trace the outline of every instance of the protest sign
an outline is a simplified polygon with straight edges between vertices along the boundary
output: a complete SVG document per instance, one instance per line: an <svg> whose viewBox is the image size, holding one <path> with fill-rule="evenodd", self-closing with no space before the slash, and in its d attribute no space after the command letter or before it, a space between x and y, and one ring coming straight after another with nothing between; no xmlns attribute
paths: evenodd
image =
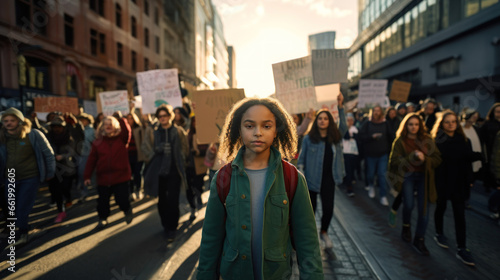
<svg viewBox="0 0 500 280"><path fill-rule="evenodd" d="M412 83L396 80L394 80L392 84L391 91L389 97L390 100L392 100L400 102L407 102L411 87Z"/></svg>
<svg viewBox="0 0 500 280"><path fill-rule="evenodd" d="M97 116L98 112L97 109L97 105L95 101L85 100L83 100L83 102L84 112L93 116Z"/></svg>
<svg viewBox="0 0 500 280"><path fill-rule="evenodd" d="M312 65L314 82L315 86L337 83L342 83L348 81L347 77L349 61L348 63L348 53L349 49L321 49L319 50L312 50L311 56L312 58Z"/></svg>
<svg viewBox="0 0 500 280"><path fill-rule="evenodd" d="M316 86L315 89L317 97L317 101L318 107L314 108L315 110L324 109L329 111L337 122L338 119L338 106L337 108L338 103L337 99L340 92L340 84L328 84L330 85Z"/></svg>
<svg viewBox="0 0 500 280"><path fill-rule="evenodd" d="M100 101L101 111L105 116L109 116L113 115L113 113L117 111L121 111L124 116L130 112L129 108L128 95L126 90L121 90L119 91L109 91L101 92L97 95Z"/></svg>
<svg viewBox="0 0 500 280"><path fill-rule="evenodd" d="M134 107L137 108L142 108L142 97L140 96L134 96L135 100L134 101Z"/></svg>
<svg viewBox="0 0 500 280"><path fill-rule="evenodd" d="M279 99L289 113L292 114L307 112L311 108L317 108L317 102L313 78L311 56L278 63L272 65L276 90L276 98Z"/></svg>
<svg viewBox="0 0 500 280"><path fill-rule="evenodd" d="M142 98L142 110L144 114L155 113L157 107L163 104L170 104L173 108L178 107L182 107L182 100L178 77L178 69L160 69L158 70L152 70L144 72L138 72L137 75L138 90Z"/></svg>
<svg viewBox="0 0 500 280"><path fill-rule="evenodd" d="M37 113L49 113L54 111L58 111L64 113L69 112L76 116L76 115L80 114L78 103L78 98L72 97L34 97L34 111Z"/></svg>
<svg viewBox="0 0 500 280"><path fill-rule="evenodd" d="M196 120L196 132L199 144L206 144L218 141L218 137L224 124L226 116L229 111L234 104L245 97L244 90L242 89L225 89L221 90L215 90L197 91L193 92L192 99Z"/></svg>
<svg viewBox="0 0 500 280"><path fill-rule="evenodd" d="M373 107L378 104L384 106L387 102L386 92L387 84L387 80L383 79L361 79L359 82L359 91L358 98L359 96L358 104L358 108Z"/></svg>

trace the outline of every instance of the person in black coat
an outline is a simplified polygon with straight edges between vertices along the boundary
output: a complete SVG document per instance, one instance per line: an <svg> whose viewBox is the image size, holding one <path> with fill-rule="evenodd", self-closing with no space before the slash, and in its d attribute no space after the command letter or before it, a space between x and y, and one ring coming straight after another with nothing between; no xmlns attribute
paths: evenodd
<svg viewBox="0 0 500 280"><path fill-rule="evenodd" d="M485 165L484 184L486 191L488 192L495 187L495 179L494 175L490 172L491 164L493 160L492 155L493 151L493 147L495 140L496 135L500 130L500 103L495 103L491 108L486 117L486 121L479 131L479 136L481 141L485 147L486 161Z"/></svg>
<svg viewBox="0 0 500 280"><path fill-rule="evenodd" d="M473 182L472 169L472 162L481 159L481 153L473 152L470 142L465 135L462 128L459 124L457 115L452 110L446 110L438 117L432 131L432 135L435 140L437 148L441 151L442 164L436 168L436 181L437 201L434 216L436 231L436 235L434 239L438 245L443 248L448 248L449 246L443 230L444 215L448 199L452 204L454 216L456 238L458 250L457 257L464 263L471 266L475 265L474 261L470 252L466 247L465 201L467 193L467 189L471 187Z"/></svg>

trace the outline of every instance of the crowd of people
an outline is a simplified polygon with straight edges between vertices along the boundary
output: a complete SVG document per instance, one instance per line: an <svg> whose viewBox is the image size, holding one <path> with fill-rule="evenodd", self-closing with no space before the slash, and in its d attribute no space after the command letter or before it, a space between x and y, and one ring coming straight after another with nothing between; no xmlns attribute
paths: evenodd
<svg viewBox="0 0 500 280"><path fill-rule="evenodd" d="M3 186L1 204L4 219L8 217L9 170L15 170L15 192L17 225L16 244L28 243L28 216L33 207L39 185L49 185L53 208L58 212L53 223L60 223L71 218L66 211L75 201L86 203L91 187L98 191L96 231L106 227L112 194L124 217L125 223L130 224L134 217L131 201L157 196L160 221L169 242L175 240L179 219L179 198L183 190L191 208L190 219L194 220L201 207L205 176L209 175L210 191L200 251L199 279L212 278L215 274L227 278L243 271L253 279L262 279L275 275L291 274L289 259L292 248L296 250L298 261L306 260L312 265L300 268L301 273L315 279L322 275L319 239L327 249L334 246L327 233L333 216L335 189L342 186L350 198L359 195L354 188L356 181L363 181L368 197L375 198L382 206L389 206L389 193L395 196L389 211L389 226L396 227L398 208L403 207L401 238L422 255L430 255L424 240L430 214L429 203L434 203L435 243L444 249L450 246L443 230L443 220L448 200L452 203L457 247L457 257L467 265L475 265L471 252L467 249L465 211L469 204L470 190L477 180L481 180L486 191L492 191L489 206L492 218L499 219L500 181L500 103L495 103L483 120L476 110L465 108L460 114L443 108L432 98L419 103L399 103L384 110L381 106L372 107L367 114L357 110L345 112L342 93L338 98L338 119L328 110L310 111L305 114L289 115L280 103L273 99L247 98L234 105L227 117L218 143L199 144L196 135L196 120L189 101L177 108L162 104L154 114L143 115L135 107L124 117L119 111L111 116L100 114L95 117L83 112L76 116L70 113L50 112L42 123L33 113L30 119L14 107L2 112L0 134L0 181ZM317 208L317 199L321 199L322 214L320 229L316 229L314 216ZM411 226L413 205L417 206L418 217L414 232ZM292 169L282 159L289 161L297 167ZM247 266L244 261L248 257L254 265ZM277 266L275 261L279 258L286 261Z"/></svg>

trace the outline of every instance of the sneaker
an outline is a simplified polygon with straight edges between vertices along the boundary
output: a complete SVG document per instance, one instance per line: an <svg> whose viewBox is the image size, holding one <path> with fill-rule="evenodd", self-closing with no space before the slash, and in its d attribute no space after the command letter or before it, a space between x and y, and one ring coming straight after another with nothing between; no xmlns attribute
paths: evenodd
<svg viewBox="0 0 500 280"><path fill-rule="evenodd" d="M196 219L197 213L195 208L191 208L191 214L189 218L190 221L192 221Z"/></svg>
<svg viewBox="0 0 500 280"><path fill-rule="evenodd" d="M367 186L364 187L366 191L369 191L372 186L367 185Z"/></svg>
<svg viewBox="0 0 500 280"><path fill-rule="evenodd" d="M397 211L394 211L391 207L389 214L388 220L390 227L394 228L396 227L396 223Z"/></svg>
<svg viewBox="0 0 500 280"><path fill-rule="evenodd" d="M435 242L436 240L437 245L443 248L449 248L448 242L447 238L443 235L436 234L434 237Z"/></svg>
<svg viewBox="0 0 500 280"><path fill-rule="evenodd" d="M65 207L66 209L72 206L73 205L71 201L70 202L66 202L65 205Z"/></svg>
<svg viewBox="0 0 500 280"><path fill-rule="evenodd" d="M490 214L490 218L495 219L499 219L500 218L500 214L499 213L495 213L493 212Z"/></svg>
<svg viewBox="0 0 500 280"><path fill-rule="evenodd" d="M131 195L131 201L134 201L138 199L137 194L134 192L132 192Z"/></svg>
<svg viewBox="0 0 500 280"><path fill-rule="evenodd" d="M430 254L428 250L425 245L424 239L422 238L415 238L414 242L413 243L413 248L420 254L425 256L429 256Z"/></svg>
<svg viewBox="0 0 500 280"><path fill-rule="evenodd" d="M55 202L51 202L49 205L50 208L56 207L57 205Z"/></svg>
<svg viewBox="0 0 500 280"><path fill-rule="evenodd" d="M405 242L410 243L412 239L411 229L410 225L403 225L402 230L402 238Z"/></svg>
<svg viewBox="0 0 500 280"><path fill-rule="evenodd" d="M105 228L108 224L109 223L105 220L99 220L99 222L98 223L94 229L95 230L100 230Z"/></svg>
<svg viewBox="0 0 500 280"><path fill-rule="evenodd" d="M328 238L328 234L325 232L321 232L320 235L321 240L324 242L325 246L325 248L329 249L332 248L333 248L333 244L329 237Z"/></svg>
<svg viewBox="0 0 500 280"><path fill-rule="evenodd" d="M475 263L473 258L472 257L471 253L468 249L464 248L460 249L460 247L457 252L456 257L461 260L464 264L472 266L475 266Z"/></svg>
<svg viewBox="0 0 500 280"><path fill-rule="evenodd" d="M348 197L354 197L355 195L353 191L351 190L347 190L347 193Z"/></svg>
<svg viewBox="0 0 500 280"><path fill-rule="evenodd" d="M66 217L67 216L65 212L60 212L57 216L54 221L54 223L61 223Z"/></svg>
<svg viewBox="0 0 500 280"><path fill-rule="evenodd" d="M19 238L18 238L14 244L9 244L5 247L5 251L6 250L11 247L14 247L22 245L27 243L28 241L28 234L26 233L22 233L24 234L21 234Z"/></svg>
<svg viewBox="0 0 500 280"><path fill-rule="evenodd" d="M380 203L384 206L388 206L389 204L386 196L384 196L380 199Z"/></svg>
<svg viewBox="0 0 500 280"><path fill-rule="evenodd" d="M373 186L370 186L368 192L368 194L370 198L374 198L375 196L375 190Z"/></svg>
<svg viewBox="0 0 500 280"><path fill-rule="evenodd" d="M143 193L140 191L136 191L136 196L138 200L142 200L144 197Z"/></svg>
<svg viewBox="0 0 500 280"><path fill-rule="evenodd" d="M132 208L131 208L126 212L125 213L125 218L126 224L130 224L131 223L133 219L133 215Z"/></svg>
<svg viewBox="0 0 500 280"><path fill-rule="evenodd" d="M167 241L169 242L173 242L176 236L176 231L174 230L167 230L166 233Z"/></svg>

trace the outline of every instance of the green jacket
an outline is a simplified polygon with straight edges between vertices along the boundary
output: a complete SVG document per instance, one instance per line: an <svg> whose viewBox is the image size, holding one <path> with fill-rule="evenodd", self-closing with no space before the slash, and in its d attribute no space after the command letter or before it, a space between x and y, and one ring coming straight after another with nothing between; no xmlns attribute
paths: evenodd
<svg viewBox="0 0 500 280"><path fill-rule="evenodd" d="M322 262L315 219L310 200L308 190L304 176L300 172L297 187L290 212L288 198L286 193L281 162L281 154L272 146L269 167L266 177L266 195L264 205L263 248L262 255L263 262L262 269L262 279L287 279L291 277L291 256L292 247L290 239L288 222L290 213L291 217L290 221L293 232L301 279L323 279ZM220 259L220 271L222 279L254 279L251 252L251 220L250 185L248 177L244 170L243 159L244 148L241 148L232 164L231 188L226 199L227 216L224 220L225 209L218 196L216 184L218 171L212 181L203 229L197 279L216 279L216 270Z"/></svg>
<svg viewBox="0 0 500 280"><path fill-rule="evenodd" d="M414 152L408 153L405 150L402 137L398 137L393 143L389 159L389 164L388 168L387 181L390 186L399 192L401 192L405 174L411 172L411 167L410 162L413 160ZM437 148L433 139L428 137L422 141L426 148L427 152L424 163L425 177L425 197L427 198L424 205L427 206L427 201L435 203L437 198L437 194L435 184L435 174L434 170L441 162L441 155L439 149Z"/></svg>

